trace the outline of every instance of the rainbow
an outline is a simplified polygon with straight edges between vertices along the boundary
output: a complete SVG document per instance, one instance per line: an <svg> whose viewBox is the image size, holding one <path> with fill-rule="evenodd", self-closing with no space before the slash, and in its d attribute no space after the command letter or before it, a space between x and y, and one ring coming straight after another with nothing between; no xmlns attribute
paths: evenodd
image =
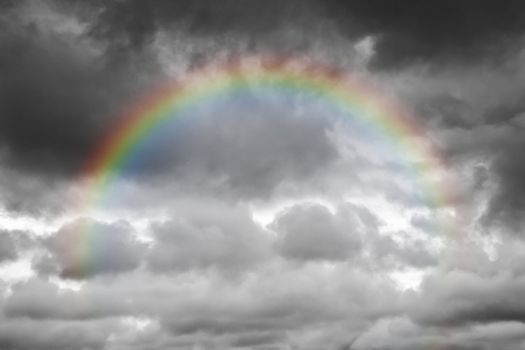
<svg viewBox="0 0 525 350"><path fill-rule="evenodd" d="M99 206L112 183L119 175L126 163L135 156L140 147L152 141L154 132L189 108L204 103L209 99L222 93L240 91L256 86L311 93L343 109L351 118L355 118L387 138L396 147L394 151L402 154L423 189L426 203L433 210L454 206L453 186L449 180L438 180L434 179L445 173L446 165L440 153L426 138L422 128L408 113L369 84L340 70L296 58L257 58L249 57L230 61L226 63L213 64L195 69L174 83L167 84L141 102L134 106L120 118L88 160L81 173L82 178L90 179L87 191L87 200L83 200L83 210Z"/></svg>

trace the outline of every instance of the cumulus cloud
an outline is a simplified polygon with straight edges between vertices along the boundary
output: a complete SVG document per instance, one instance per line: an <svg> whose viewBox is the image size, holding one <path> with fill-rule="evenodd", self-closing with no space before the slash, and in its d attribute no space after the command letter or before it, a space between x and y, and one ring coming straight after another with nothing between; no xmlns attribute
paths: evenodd
<svg viewBox="0 0 525 350"><path fill-rule="evenodd" d="M321 205L304 205L291 208L277 218L273 225L274 230L280 235L277 246L282 255L288 258L305 261L312 260L340 261L349 259L354 255L359 254L361 239L356 222L350 217L345 217L345 213L337 213L333 214L325 207Z"/></svg>
<svg viewBox="0 0 525 350"><path fill-rule="evenodd" d="M153 223L152 230L153 245L148 255L147 261L150 268L155 271L182 271L196 269L216 268L226 272L241 272L268 259L271 253L270 248L271 236L253 221L249 212L246 208L228 208L227 204L213 203L207 205L202 203L197 210L191 208L175 213L168 221L160 223Z"/></svg>
<svg viewBox="0 0 525 350"><path fill-rule="evenodd" d="M141 257L145 248L134 235L131 226L125 222L119 222L107 224L88 219L80 219L74 222L66 224L44 241L48 251L37 261L37 267L43 271L56 272L64 278L80 279L101 274L112 274L132 270L138 267L141 261Z"/></svg>

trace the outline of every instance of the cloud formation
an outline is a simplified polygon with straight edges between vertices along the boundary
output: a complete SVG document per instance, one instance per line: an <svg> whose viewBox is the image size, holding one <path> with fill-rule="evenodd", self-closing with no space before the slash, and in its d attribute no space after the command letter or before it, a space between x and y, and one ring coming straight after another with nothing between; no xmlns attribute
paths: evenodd
<svg viewBox="0 0 525 350"><path fill-rule="evenodd" d="M211 349L386 349L459 349L508 350L525 349L523 255L524 134L523 1L455 1L394 3L386 1L205 1L98 1L0 1L0 348L9 350L74 349L118 350ZM422 130L419 137L430 143L440 157L439 174L421 186L424 169L408 165L411 149L401 149L384 135L358 128L353 119L312 94L248 90L196 104L146 142L103 190L88 186L101 199L82 207L89 182L79 171L121 114L166 81L182 81L187 72L207 64L263 55L299 57L306 62L319 62L364 81L402 106ZM450 190L451 203L433 203L424 194Z"/></svg>
<svg viewBox="0 0 525 350"><path fill-rule="evenodd" d="M125 222L118 222L109 224L101 223L88 219L80 219L74 222L66 224L44 241L48 251L37 264L43 271L50 270L56 270L63 278L84 278L101 274L113 274L135 269L140 264L142 252L145 248L144 244L140 243L134 235L131 227Z"/></svg>
<svg viewBox="0 0 525 350"><path fill-rule="evenodd" d="M278 217L274 223L274 229L280 234L278 248L283 256L291 259L304 260L321 260L332 261L347 260L354 254L359 253L361 239L356 227L357 223L350 217L345 217L345 213L337 213L333 214L325 207L318 205L298 206L289 209Z"/></svg>

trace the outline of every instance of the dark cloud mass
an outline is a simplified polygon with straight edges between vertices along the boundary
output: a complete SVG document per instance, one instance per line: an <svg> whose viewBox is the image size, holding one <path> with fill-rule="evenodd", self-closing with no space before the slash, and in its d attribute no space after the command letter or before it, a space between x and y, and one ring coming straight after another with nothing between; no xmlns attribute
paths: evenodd
<svg viewBox="0 0 525 350"><path fill-rule="evenodd" d="M525 218L525 65L525 2L520 0L406 1L370 0L221 0L92 0L0 0L0 350L311 350L525 350ZM289 70L320 62L336 75L366 82L370 99L362 110L344 111L314 92L272 90L254 86L197 102L151 134L105 183L79 173L120 116L165 82L182 82L188 73L205 66L235 62L256 67L264 58L288 58ZM403 107L418 133L409 138L398 127L395 109L382 110L374 93ZM361 113L375 114L376 108L389 122L358 121ZM415 149L424 143L429 149Z"/></svg>
<svg viewBox="0 0 525 350"><path fill-rule="evenodd" d="M8 8L2 14L0 22L2 33L0 40L2 84L0 88L2 144L5 156L13 165L34 171L75 173L102 135L116 114L120 112L121 106L137 87L146 72L151 73L147 66L153 64L142 58L139 53L131 55L113 64L110 56L106 56L108 43L97 41L89 35L89 25L78 18L70 18L69 23L62 25L59 21L67 19L69 7L66 3L41 3L28 1ZM137 66L141 66L141 70L136 70Z"/></svg>
<svg viewBox="0 0 525 350"><path fill-rule="evenodd" d="M421 61L445 60L456 59L471 61L477 61L486 59L498 61L508 52L513 50L515 40L519 40L523 30L522 25L525 9L521 1L505 1L497 3L489 0L476 1L472 0L458 2L450 0L431 2L424 2L413 0L398 3L380 0L367 1L329 2L328 6L336 18L351 31L354 26L376 34L379 38L377 49L378 54L374 63L381 67L393 67Z"/></svg>

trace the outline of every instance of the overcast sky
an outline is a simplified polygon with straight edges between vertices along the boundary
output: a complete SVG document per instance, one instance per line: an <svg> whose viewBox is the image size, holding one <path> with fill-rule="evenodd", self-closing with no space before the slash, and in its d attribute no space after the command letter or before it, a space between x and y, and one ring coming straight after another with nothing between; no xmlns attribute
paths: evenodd
<svg viewBox="0 0 525 350"><path fill-rule="evenodd" d="M525 128L525 3L521 0L407 1L265 0L0 0L0 350L165 350L169 349L338 350L525 350ZM80 205L87 196L80 171L120 115L167 81L180 82L197 67L268 56L294 57L297 61L322 64L363 80L404 109L421 129L419 136L444 162L430 174L415 172L410 152L376 130L364 130L330 101L299 92L248 90L195 104L167 128L154 134L134 162L121 171L103 192L104 200L88 210ZM427 202L423 180L438 196L448 196L450 201Z"/></svg>

